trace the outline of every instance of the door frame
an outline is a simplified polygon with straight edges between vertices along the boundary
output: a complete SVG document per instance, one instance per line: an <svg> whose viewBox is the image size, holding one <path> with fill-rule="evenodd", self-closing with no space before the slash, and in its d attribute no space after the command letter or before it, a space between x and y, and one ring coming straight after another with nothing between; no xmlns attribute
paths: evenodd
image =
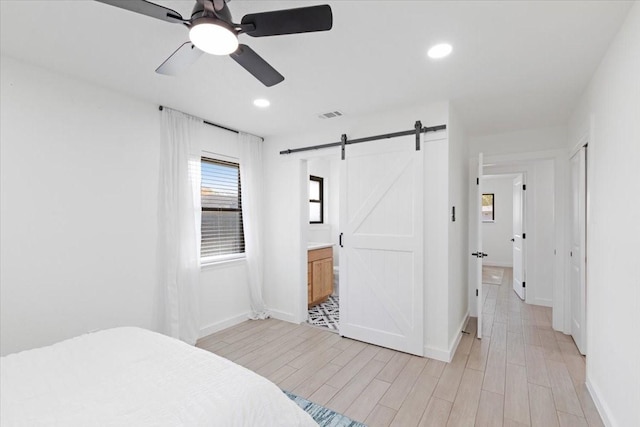
<svg viewBox="0 0 640 427"><path fill-rule="evenodd" d="M486 180L497 179L514 179L521 175L523 184L527 184L527 172L502 172L498 173L488 173L483 175ZM523 191L523 208L521 213L523 228L526 228L527 208L528 204L526 191ZM522 261L523 265L523 281L526 281L527 263L526 255L527 251L526 246L527 243L525 239L523 242L523 253L525 254ZM504 266L500 264L492 264L496 266ZM486 249L483 240L483 247L485 251ZM485 239L484 232L482 238ZM490 260L491 254L488 254ZM490 261L488 265L492 265ZM512 266L513 264L513 258L512 260ZM526 297L526 291L525 293L525 299ZM516 202L512 202L512 204ZM522 231L526 231L526 229Z"/></svg>
<svg viewBox="0 0 640 427"><path fill-rule="evenodd" d="M299 213L298 217L299 221L299 256L298 261L300 272L298 281L301 285L296 287L296 291L293 297L295 301L293 309L293 318L289 319L281 316L280 318L300 324L306 322L308 315L307 274L307 245L309 233L309 209L308 186L309 173L308 162L315 159L340 159L340 153L339 148L331 148L321 152L313 151L301 153L293 160L296 164L298 168L298 187ZM337 236L331 235L331 239L332 243L337 244Z"/></svg>
<svg viewBox="0 0 640 427"><path fill-rule="evenodd" d="M476 171L469 174L472 179L475 174L476 180L476 185L472 187L474 190L469 189L470 198L474 199L470 204L470 218L474 225L474 232L469 232L470 245L469 252L471 259L469 273L469 279L475 289L475 304L469 304L470 308L470 313L475 312L477 320L476 334L476 338L481 339L483 328L483 311L484 295L482 279L483 259L484 255L483 240L482 204L484 175L483 171L484 163L484 156L481 151L470 167Z"/></svg>
<svg viewBox="0 0 640 427"><path fill-rule="evenodd" d="M581 253L584 259L583 266L583 270L581 274L584 285L583 323L581 327L582 334L581 341L582 349L579 349L585 356L588 350L587 323L588 325L587 306L588 282L587 278L588 258L587 248L589 211L590 203L589 167L590 157L587 149L590 139L590 131L586 131L579 139L578 142L570 151L567 159L568 167L568 174L571 173L571 161L574 156L578 155L581 150L585 148L584 173L585 187L583 237L581 240ZM573 335L572 326L573 322L572 307L573 296L572 294L571 271L571 258L570 254L572 237L571 230L573 224L572 219L572 208L571 204L573 187L570 175L567 183L568 191L567 231L567 251L565 251L566 267L566 276L564 293L566 310L565 315L565 328L564 332L569 335Z"/></svg>
<svg viewBox="0 0 640 427"><path fill-rule="evenodd" d="M567 299L565 295L567 265L565 257L561 256L566 250L567 241L565 224L567 221L566 214L568 207L566 196L568 189L568 159L566 150L547 150L543 151L506 154L485 154L484 159L485 175L495 175L501 173L509 174L527 172L527 185L532 185L535 180L535 166L537 162L552 160L554 164L554 225L554 245L556 253L554 257L553 293L552 297L553 313L553 329L568 333L570 324L565 321ZM531 213L535 211L535 197L527 196L528 201L527 212L525 213L526 229L530 234L535 217ZM529 277L536 264L535 253L532 249L530 240L528 244L528 256L527 261ZM470 302L475 300L475 288L470 279L468 297ZM469 221L469 234L473 234L474 229L473 221ZM473 304L469 304L472 316L477 314ZM474 162L477 157L470 157L470 163ZM530 288L527 292L528 296L533 296ZM470 197L470 206L474 206ZM470 263L469 268L473 268ZM526 302L530 302L529 298Z"/></svg>

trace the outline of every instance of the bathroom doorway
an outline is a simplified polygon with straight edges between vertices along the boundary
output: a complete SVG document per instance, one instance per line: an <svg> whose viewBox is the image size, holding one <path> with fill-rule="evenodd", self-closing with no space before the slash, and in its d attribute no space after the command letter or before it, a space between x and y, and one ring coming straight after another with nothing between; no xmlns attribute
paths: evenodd
<svg viewBox="0 0 640 427"><path fill-rule="evenodd" d="M338 269L339 257L339 177L340 160L338 156L327 156L307 159L307 170L308 214L309 218L306 232L307 238L307 323L313 326L327 329L339 333L340 314L339 295L339 273Z"/></svg>

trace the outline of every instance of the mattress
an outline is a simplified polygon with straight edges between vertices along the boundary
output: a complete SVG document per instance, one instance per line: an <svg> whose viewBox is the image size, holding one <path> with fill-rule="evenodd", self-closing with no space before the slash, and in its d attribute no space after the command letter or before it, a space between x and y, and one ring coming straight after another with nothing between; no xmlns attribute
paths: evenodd
<svg viewBox="0 0 640 427"><path fill-rule="evenodd" d="M3 427L16 426L306 426L318 425L275 385L266 379L228 360L160 334L137 328L125 327L90 333L49 346L6 356L0 359L0 423Z"/></svg>

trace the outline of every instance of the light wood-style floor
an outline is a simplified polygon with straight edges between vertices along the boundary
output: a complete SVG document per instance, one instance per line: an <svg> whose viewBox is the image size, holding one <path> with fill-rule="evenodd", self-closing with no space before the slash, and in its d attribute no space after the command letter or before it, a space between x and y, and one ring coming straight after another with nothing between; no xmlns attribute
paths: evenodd
<svg viewBox="0 0 640 427"><path fill-rule="evenodd" d="M296 325L276 320L248 321L200 340L198 346L227 358L256 372L285 389L371 426L571 426L603 426L602 422L584 385L585 359L579 354L571 337L551 330L551 309L523 304L511 289L511 269L505 269L503 285L485 285L483 340L474 339L476 318L470 319L467 329L471 334L463 336L452 362L448 364L431 359L418 357L344 338L336 334L304 324Z"/></svg>

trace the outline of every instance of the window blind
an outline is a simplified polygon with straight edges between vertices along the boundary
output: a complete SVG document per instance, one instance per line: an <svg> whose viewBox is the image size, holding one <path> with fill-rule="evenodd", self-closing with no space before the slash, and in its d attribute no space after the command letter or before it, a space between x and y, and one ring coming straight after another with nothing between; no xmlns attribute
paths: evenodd
<svg viewBox="0 0 640 427"><path fill-rule="evenodd" d="M201 258L223 255L240 254L245 252L242 213L241 190L239 164L203 157L201 161L201 202L202 206L201 241Z"/></svg>

